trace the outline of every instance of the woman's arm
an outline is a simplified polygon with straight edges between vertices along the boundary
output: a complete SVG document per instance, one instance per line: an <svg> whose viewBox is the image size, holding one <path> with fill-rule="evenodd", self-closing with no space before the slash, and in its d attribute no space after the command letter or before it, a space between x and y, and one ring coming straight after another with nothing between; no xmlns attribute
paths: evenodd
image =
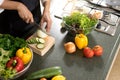
<svg viewBox="0 0 120 80"><path fill-rule="evenodd" d="M45 21L47 24L46 29L47 33L48 31L49 33L51 28L52 22L50 15L50 0L42 0L44 8L42 17L41 22L41 27Z"/></svg>
<svg viewBox="0 0 120 80"><path fill-rule="evenodd" d="M19 2L15 1L8 0L4 0L2 4L1 3L0 8L6 9L9 10L17 10L20 17L27 23L29 23L34 22L32 13L31 13L25 5Z"/></svg>

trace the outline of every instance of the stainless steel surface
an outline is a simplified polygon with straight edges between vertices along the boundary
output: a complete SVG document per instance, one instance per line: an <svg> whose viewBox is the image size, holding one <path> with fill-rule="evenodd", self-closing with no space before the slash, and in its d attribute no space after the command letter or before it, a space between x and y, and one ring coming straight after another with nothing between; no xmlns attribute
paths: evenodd
<svg viewBox="0 0 120 80"><path fill-rule="evenodd" d="M120 0L106 0L106 3L113 6L120 6Z"/></svg>

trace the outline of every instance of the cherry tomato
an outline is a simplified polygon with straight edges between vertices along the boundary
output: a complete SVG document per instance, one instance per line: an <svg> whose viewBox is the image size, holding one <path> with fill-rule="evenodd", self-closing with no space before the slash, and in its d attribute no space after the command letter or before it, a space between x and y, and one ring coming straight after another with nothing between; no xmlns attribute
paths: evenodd
<svg viewBox="0 0 120 80"><path fill-rule="evenodd" d="M92 58L94 55L94 54L93 50L89 47L85 47L83 50L83 52L84 56L88 58Z"/></svg>
<svg viewBox="0 0 120 80"><path fill-rule="evenodd" d="M101 56L103 53L103 47L99 45L95 45L97 46L94 46L92 50L93 50L95 56Z"/></svg>

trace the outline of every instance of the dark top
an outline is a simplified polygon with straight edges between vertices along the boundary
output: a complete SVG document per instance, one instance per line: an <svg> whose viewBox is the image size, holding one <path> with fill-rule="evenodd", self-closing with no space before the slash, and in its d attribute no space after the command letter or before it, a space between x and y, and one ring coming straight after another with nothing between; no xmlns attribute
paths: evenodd
<svg viewBox="0 0 120 80"><path fill-rule="evenodd" d="M0 14L0 33L8 33L16 37L16 36L18 37L25 38L25 39L29 37L30 35L36 31L36 27L34 27L31 25L24 22L19 16L16 10L6 10ZM28 8L32 13L35 21L38 23L40 22L41 13L40 10L40 4L39 0L16 0L20 2L21 2L27 6Z"/></svg>

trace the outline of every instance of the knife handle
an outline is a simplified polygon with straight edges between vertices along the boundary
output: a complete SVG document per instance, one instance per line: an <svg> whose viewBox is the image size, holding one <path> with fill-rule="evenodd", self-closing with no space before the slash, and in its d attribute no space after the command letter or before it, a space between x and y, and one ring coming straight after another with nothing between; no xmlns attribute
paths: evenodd
<svg viewBox="0 0 120 80"><path fill-rule="evenodd" d="M54 15L54 17L59 18L57 19L62 19L62 17Z"/></svg>

